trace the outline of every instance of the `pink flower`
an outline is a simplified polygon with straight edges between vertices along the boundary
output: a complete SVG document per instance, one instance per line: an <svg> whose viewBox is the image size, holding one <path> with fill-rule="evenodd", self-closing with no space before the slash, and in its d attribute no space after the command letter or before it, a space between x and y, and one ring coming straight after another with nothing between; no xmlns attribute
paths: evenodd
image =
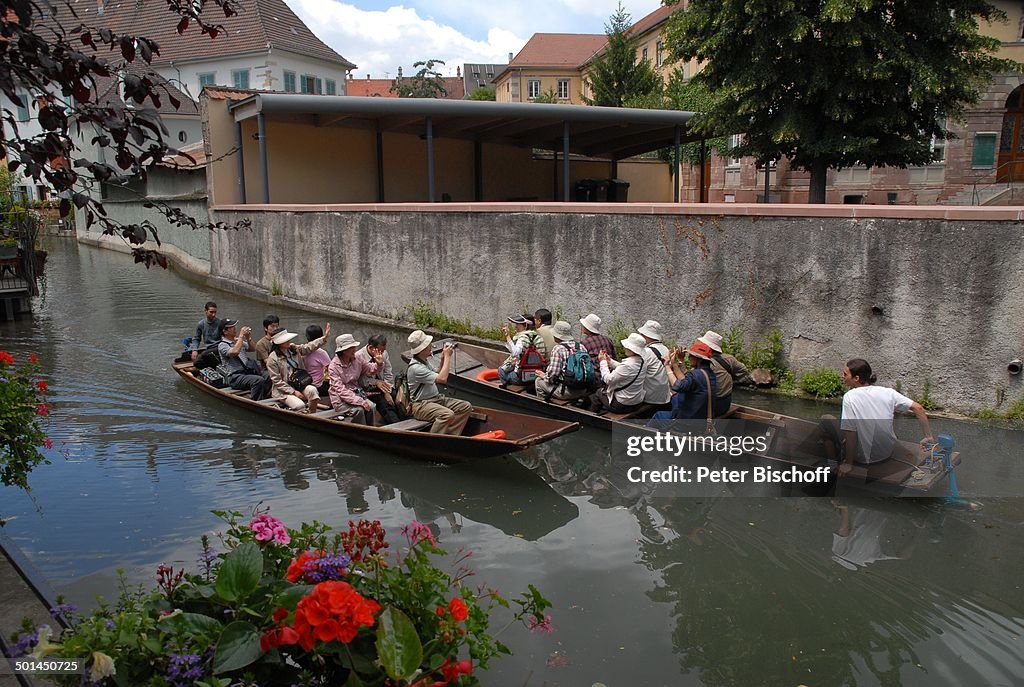
<svg viewBox="0 0 1024 687"><path fill-rule="evenodd" d="M48 406L45 404L38 404L35 409L36 414L40 416L47 416L49 412Z"/></svg>
<svg viewBox="0 0 1024 687"><path fill-rule="evenodd" d="M551 623L552 619L551 615L546 615L542 620L538 620L537 616L531 617L528 622L527 626L530 631L535 631L541 633L550 633L554 631L554 629Z"/></svg>
<svg viewBox="0 0 1024 687"><path fill-rule="evenodd" d="M402 527L401 531L404 536L406 536L412 546L413 546L424 540L429 541L432 545L437 546L437 541L428 525L414 520L408 525Z"/></svg>
<svg viewBox="0 0 1024 687"><path fill-rule="evenodd" d="M44 440L43 444L46 449L52 449L53 447L53 441L48 437L47 436Z"/></svg>
<svg viewBox="0 0 1024 687"><path fill-rule="evenodd" d="M250 529L254 532L257 541L264 542L272 541L281 544L287 544L291 541L286 529L282 522L278 519L267 514L263 514L255 516L249 525Z"/></svg>

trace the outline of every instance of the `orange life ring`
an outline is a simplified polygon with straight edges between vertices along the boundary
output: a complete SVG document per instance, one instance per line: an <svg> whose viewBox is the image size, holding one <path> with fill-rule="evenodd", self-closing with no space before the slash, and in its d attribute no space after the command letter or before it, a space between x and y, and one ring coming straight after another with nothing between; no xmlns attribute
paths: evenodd
<svg viewBox="0 0 1024 687"><path fill-rule="evenodd" d="M483 370L482 370L476 375L476 379L482 381L493 381L498 380L498 368L488 368Z"/></svg>
<svg viewBox="0 0 1024 687"><path fill-rule="evenodd" d="M484 439L506 439L506 434L504 430L499 429L478 434L473 436L473 438Z"/></svg>

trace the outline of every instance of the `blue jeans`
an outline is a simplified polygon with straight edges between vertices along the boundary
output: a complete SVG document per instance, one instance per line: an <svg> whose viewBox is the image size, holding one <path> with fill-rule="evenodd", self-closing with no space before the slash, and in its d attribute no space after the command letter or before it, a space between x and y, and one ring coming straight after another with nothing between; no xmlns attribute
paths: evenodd
<svg viewBox="0 0 1024 687"><path fill-rule="evenodd" d="M523 383L519 375L514 369L509 371L502 367L498 367L498 373L499 379L502 384L506 384L519 385Z"/></svg>

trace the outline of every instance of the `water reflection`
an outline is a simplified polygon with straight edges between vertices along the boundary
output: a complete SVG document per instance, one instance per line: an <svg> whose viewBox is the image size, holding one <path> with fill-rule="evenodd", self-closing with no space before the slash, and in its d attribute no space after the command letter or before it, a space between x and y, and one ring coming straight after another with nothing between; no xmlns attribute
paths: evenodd
<svg viewBox="0 0 1024 687"><path fill-rule="evenodd" d="M379 518L391 531L414 518L435 525L446 548L472 550L481 581L509 591L535 584L556 603L554 636L503 635L516 655L494 664L486 685L833 685L1019 685L1024 608L1019 572L1024 566L1024 510L1019 499L976 498L960 507L933 500L734 498L731 490L711 490L699 498L667 498L630 481L611 457L609 434L587 429L509 458L456 467L415 462L247 414L190 389L169 370L169 361L211 294L170 273L139 270L122 256L67 245L51 250L49 273L34 319L0 324L3 347L18 354L39 353L55 394L51 432L63 452L33 477L35 503L17 491L0 489L0 517L16 517L4 529L57 586L84 607L97 591L109 597L116 589L115 568L125 567L132 581L149 583L155 564L194 564L198 536L221 527L210 508L245 510L261 501L290 524L317 519L338 526L355 517ZM1020 433L937 420L953 430L970 469L961 473L961 489L975 494L1014 493L1021 477ZM228 294L213 295L222 309L257 324L269 306ZM294 331L322 317L284 308L274 308ZM816 417L823 410L807 405L779 410ZM348 323L359 339L374 328Z"/></svg>

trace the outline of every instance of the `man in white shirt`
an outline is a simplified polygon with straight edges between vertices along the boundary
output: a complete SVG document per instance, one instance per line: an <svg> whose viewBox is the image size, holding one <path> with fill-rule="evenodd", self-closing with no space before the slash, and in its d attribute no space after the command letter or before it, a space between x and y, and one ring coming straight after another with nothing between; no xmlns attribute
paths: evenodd
<svg viewBox="0 0 1024 687"><path fill-rule="evenodd" d="M920 404L890 388L874 386L876 379L869 364L862 359L852 359L844 366L842 373L843 383L850 388L843 397L841 422L844 450L838 471L840 476L849 472L855 462L861 464L877 463L891 458L897 445L897 440L893 427L894 411L911 411L917 417L924 435L923 441L934 441L926 412Z"/></svg>

